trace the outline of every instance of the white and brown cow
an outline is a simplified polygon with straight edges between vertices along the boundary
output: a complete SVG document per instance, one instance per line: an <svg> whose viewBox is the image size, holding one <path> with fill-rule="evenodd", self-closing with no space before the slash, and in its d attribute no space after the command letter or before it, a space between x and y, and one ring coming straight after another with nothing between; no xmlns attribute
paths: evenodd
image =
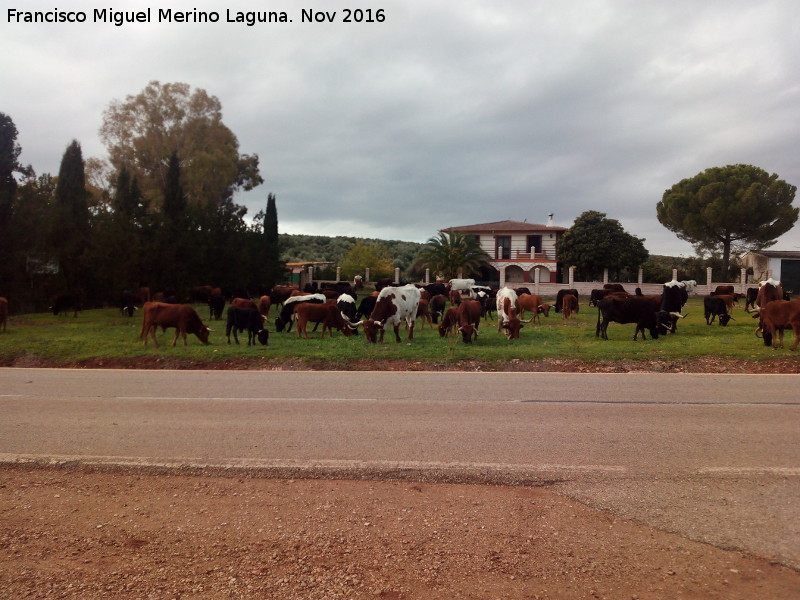
<svg viewBox="0 0 800 600"><path fill-rule="evenodd" d="M508 339L518 339L520 330L527 321L521 321L518 316L519 310L518 296L514 290L505 286L497 292L496 301L498 325L498 332L504 332Z"/></svg>
<svg viewBox="0 0 800 600"><path fill-rule="evenodd" d="M408 341L413 339L414 326L417 315L420 298L420 290L413 285L409 284L404 286L387 286L382 289L369 318L356 324L363 325L365 335L368 343L376 343L379 337L382 343L386 328L392 325L396 338L396 342L400 343L399 328L401 322L405 321L409 329Z"/></svg>

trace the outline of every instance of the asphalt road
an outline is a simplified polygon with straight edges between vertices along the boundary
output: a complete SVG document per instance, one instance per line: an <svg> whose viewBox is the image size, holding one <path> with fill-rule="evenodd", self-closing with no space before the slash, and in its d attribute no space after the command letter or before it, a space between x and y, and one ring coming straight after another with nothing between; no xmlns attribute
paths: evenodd
<svg viewBox="0 0 800 600"><path fill-rule="evenodd" d="M0 369L0 462L45 462L255 471L278 476L399 477L541 485L617 515L726 548L738 548L800 569L800 405L797 376L772 375L350 372L87 371L83 370Z"/></svg>

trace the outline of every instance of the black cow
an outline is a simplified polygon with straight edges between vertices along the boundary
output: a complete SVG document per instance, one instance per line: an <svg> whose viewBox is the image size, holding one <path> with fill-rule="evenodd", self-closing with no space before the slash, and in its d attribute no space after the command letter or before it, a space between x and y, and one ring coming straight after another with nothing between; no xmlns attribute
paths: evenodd
<svg viewBox="0 0 800 600"><path fill-rule="evenodd" d="M314 303L323 303L327 300L324 294L309 294L311 295L294 296L287 298L284 303L280 313L275 322L277 332L282 332L288 323L287 332L292 330L292 318L295 307L301 303L309 302Z"/></svg>
<svg viewBox="0 0 800 600"><path fill-rule="evenodd" d="M683 307L688 300L688 294L685 284L676 280L664 284L661 299L660 310L669 314L670 328L670 333L676 333L678 318L685 318L686 315L680 314Z"/></svg>
<svg viewBox="0 0 800 600"><path fill-rule="evenodd" d="M120 310L122 314L131 317L133 316L136 309L137 296L130 291L126 290L122 292L120 300Z"/></svg>
<svg viewBox="0 0 800 600"><path fill-rule="evenodd" d="M652 338L656 339L661 335L666 335L669 324L669 314L658 310L657 306L650 300L646 298L632 297L623 299L612 297L601 299L598 303L598 318L596 332L596 336L608 340L607 327L610 322L616 322L622 324L636 323L634 340L638 340L638 335L641 330L643 339L646 339L645 330L649 330Z"/></svg>
<svg viewBox="0 0 800 600"><path fill-rule="evenodd" d="M598 306L599 301L603 299L613 292L613 290L605 289L594 289L590 291L589 306Z"/></svg>
<svg viewBox="0 0 800 600"><path fill-rule="evenodd" d="M751 287L746 289L746 302L745 309L748 313L750 308L754 308L758 296L759 288Z"/></svg>
<svg viewBox="0 0 800 600"><path fill-rule="evenodd" d="M444 313L447 301L447 296L444 294L435 294L429 301L429 313L434 324L438 324L440 318Z"/></svg>
<svg viewBox="0 0 800 600"><path fill-rule="evenodd" d="M704 297L704 315L708 326L719 316L719 324L725 327L732 318L728 311L726 301L722 298L712 294Z"/></svg>
<svg viewBox="0 0 800 600"><path fill-rule="evenodd" d="M257 339L261 345L267 345L268 341L269 333L264 327L265 319L258 311L251 308L242 308L234 306L229 306L227 313L226 334L229 345L232 331L236 344L239 344L237 332L248 331L248 346L255 345Z"/></svg>
<svg viewBox="0 0 800 600"><path fill-rule="evenodd" d="M344 317L351 322L354 322L358 320L356 303L354 298L351 294L343 293L337 298L336 305L339 310Z"/></svg>
<svg viewBox="0 0 800 600"><path fill-rule="evenodd" d="M431 298L435 297L435 296L440 294L446 297L448 296L448 291L447 286L443 283L432 283L422 286L422 289L426 290L430 295Z"/></svg>
<svg viewBox="0 0 800 600"><path fill-rule="evenodd" d="M328 290L335 291L336 293L335 297L345 294L349 295L355 299L357 295L355 288L350 282L344 281L340 281L336 282L323 282L320 287L320 291L324 291Z"/></svg>
<svg viewBox="0 0 800 600"><path fill-rule="evenodd" d="M212 293L209 298L208 302L210 313L210 319L220 320L224 308L225 302L224 296L220 293Z"/></svg>
<svg viewBox="0 0 800 600"><path fill-rule="evenodd" d="M377 296L365 296L359 304L356 316L357 319L364 319L369 318L377 302Z"/></svg>
<svg viewBox="0 0 800 600"><path fill-rule="evenodd" d="M63 313L65 314L70 311L73 311L73 317L77 317L78 312L82 311L82 307L80 297L75 294L59 294L54 300L53 306L51 308L54 315L58 316Z"/></svg>
<svg viewBox="0 0 800 600"><path fill-rule="evenodd" d="M562 289L557 292L555 307L555 312L561 312L562 310L563 296L569 294L574 295L576 299L579 299L579 294L577 289Z"/></svg>

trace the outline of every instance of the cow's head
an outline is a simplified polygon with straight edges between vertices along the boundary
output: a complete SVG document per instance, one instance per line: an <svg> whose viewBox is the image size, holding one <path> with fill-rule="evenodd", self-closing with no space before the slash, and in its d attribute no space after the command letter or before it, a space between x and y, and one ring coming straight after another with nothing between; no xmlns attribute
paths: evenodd
<svg viewBox="0 0 800 600"><path fill-rule="evenodd" d="M377 321L372 319L367 319L360 322L364 332L366 339L367 343L377 343L378 336L378 332L381 330L383 325L381 321Z"/></svg>
<svg viewBox="0 0 800 600"><path fill-rule="evenodd" d="M446 337L449 328L444 322L438 325L438 329L440 337Z"/></svg>
<svg viewBox="0 0 800 600"><path fill-rule="evenodd" d="M284 321L281 317L277 317L275 320L275 327L277 332L283 332L285 326L285 322Z"/></svg>
<svg viewBox="0 0 800 600"><path fill-rule="evenodd" d="M206 326L202 324L195 333L198 338L204 344L209 345L209 336L211 329Z"/></svg>
<svg viewBox="0 0 800 600"><path fill-rule="evenodd" d="M724 314L719 315L719 324L722 326L727 326L730 320L735 320L731 315L727 313L722 313Z"/></svg>
<svg viewBox="0 0 800 600"><path fill-rule="evenodd" d="M550 316L549 315L549 311L551 307L549 304L543 303L544 304L540 304L537 308L537 312L538 314L542 314L546 317Z"/></svg>
<svg viewBox="0 0 800 600"><path fill-rule="evenodd" d="M460 327L459 330L462 335L462 341L467 344L471 344L472 342L473 334L476 339L478 335L478 331L475 326L470 324L471 325L465 325Z"/></svg>
<svg viewBox="0 0 800 600"><path fill-rule="evenodd" d="M269 335L269 331L265 329L261 329L257 334L257 338L260 344L263 345L267 345L268 343Z"/></svg>
<svg viewBox="0 0 800 600"><path fill-rule="evenodd" d="M524 326L522 321L517 318L512 316L509 320L503 323L502 327L507 338L508 339L519 339L520 330Z"/></svg>

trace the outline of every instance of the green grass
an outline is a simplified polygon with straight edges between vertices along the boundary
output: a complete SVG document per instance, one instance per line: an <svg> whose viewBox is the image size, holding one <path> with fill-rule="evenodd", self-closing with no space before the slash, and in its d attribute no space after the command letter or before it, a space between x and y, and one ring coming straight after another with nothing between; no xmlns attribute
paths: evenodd
<svg viewBox="0 0 800 600"><path fill-rule="evenodd" d="M411 369L433 363L456 366L467 360L502 366L513 360L565 359L590 362L601 361L689 360L706 356L758 361L789 357L800 362L797 354L784 350L775 352L754 335L757 322L741 308L734 309L735 320L726 327L705 324L701 299L691 299L685 308L688 317L678 323L678 334L645 341L633 341L634 325L609 324L608 342L595 337L597 310L582 302L580 314L572 321L564 321L559 313L551 311L550 316L541 318L541 325L526 324L519 340L510 341L497 331L497 321L483 321L479 338L471 345L462 344L461 336L441 338L435 329L416 327L414 341L408 344L406 331L401 327L402 344L395 344L393 332L387 331L384 344L366 344L363 335L347 338L337 331L332 338L319 339L319 333L309 333L310 339L299 339L295 333L276 333L272 327L268 346L247 347L245 335L240 337L241 345L226 344L224 321L206 321L212 329L210 345L205 346L194 336L189 336L189 346L171 346L174 329L159 335L160 347L143 346L138 338L142 317L126 318L115 309L86 310L77 317L56 317L49 313L18 315L11 318L6 333L0 333L0 364L77 364L102 360L127 361L126 366L135 366L138 359L150 366L154 358L170 364L180 360L189 366L202 366L212 362L235 362L243 359L267 366L272 362L290 361L311 367L348 368L357 361L407 360ZM197 305L198 313L205 318L208 314L206 306ZM787 349L793 337L789 331Z"/></svg>

